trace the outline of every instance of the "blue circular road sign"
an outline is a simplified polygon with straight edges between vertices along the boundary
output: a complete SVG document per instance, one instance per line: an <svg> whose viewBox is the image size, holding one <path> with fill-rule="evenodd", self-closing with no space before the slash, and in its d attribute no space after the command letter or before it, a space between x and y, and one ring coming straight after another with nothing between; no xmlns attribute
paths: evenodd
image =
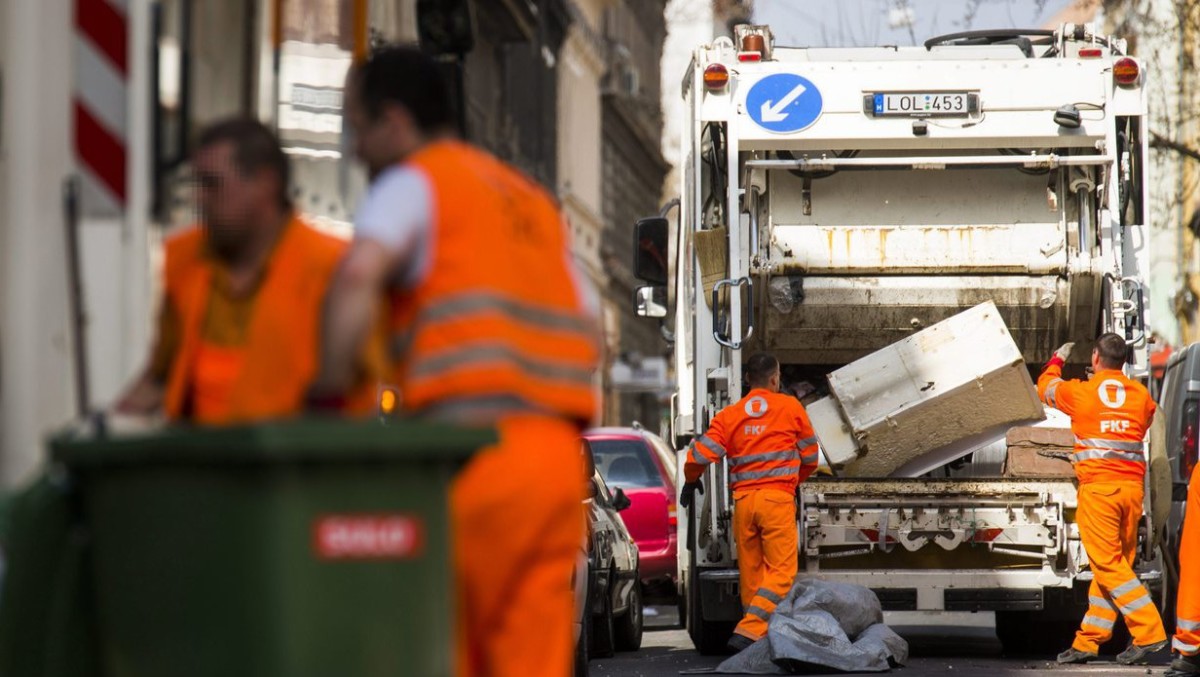
<svg viewBox="0 0 1200 677"><path fill-rule="evenodd" d="M756 124L771 132L784 133L796 132L807 128L817 120L823 110L823 101L820 91L809 79L790 73L778 73L761 78L748 91L746 99L746 112Z"/></svg>

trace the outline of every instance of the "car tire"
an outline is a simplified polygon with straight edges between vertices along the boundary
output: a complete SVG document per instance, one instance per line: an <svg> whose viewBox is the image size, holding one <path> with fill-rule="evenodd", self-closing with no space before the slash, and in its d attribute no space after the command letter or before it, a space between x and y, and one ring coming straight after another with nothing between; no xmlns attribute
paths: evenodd
<svg viewBox="0 0 1200 677"><path fill-rule="evenodd" d="M604 658L613 657L615 650L615 636L612 599L613 591L616 584L616 578L615 571L610 570L608 577L608 582L601 600L601 611L589 618L589 656L593 658Z"/></svg>
<svg viewBox="0 0 1200 677"><path fill-rule="evenodd" d="M586 677L589 673L588 667L589 655L589 645L591 633L592 617L590 612L591 588L589 584L588 592L585 596L585 603L582 610L581 627L580 635L575 645L573 675L575 677Z"/></svg>
<svg viewBox="0 0 1200 677"><path fill-rule="evenodd" d="M641 647L644 627L644 613L640 580L636 576L630 592L628 609L616 623L616 648L621 651L637 651Z"/></svg>

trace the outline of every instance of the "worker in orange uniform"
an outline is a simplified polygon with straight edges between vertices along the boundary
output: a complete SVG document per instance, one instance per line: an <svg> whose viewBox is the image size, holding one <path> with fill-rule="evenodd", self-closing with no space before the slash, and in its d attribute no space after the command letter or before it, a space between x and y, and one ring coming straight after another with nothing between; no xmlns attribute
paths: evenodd
<svg viewBox="0 0 1200 677"><path fill-rule="evenodd" d="M595 303L573 265L563 216L546 190L492 156L452 137L453 117L446 86L434 61L412 48L386 48L352 70L346 83L345 114L373 183L356 213L354 242L331 288L324 324L322 373L313 389L312 402L336 396L351 384L352 360L369 328L371 307L382 294L391 298L394 372L402 413L458 424L495 426L500 443L479 452L456 477L451 490L451 526L460 622L457 663L459 675L563 676L571 672L574 609L569 580L585 531L579 435L598 409L593 377L599 355Z"/></svg>
<svg viewBox="0 0 1200 677"><path fill-rule="evenodd" d="M1110 639L1120 612L1134 640L1116 659L1126 665L1146 663L1150 655L1167 647L1164 625L1147 588L1139 581L1133 569L1136 554L1138 524L1143 512L1143 485L1147 462L1142 442L1157 408L1145 387L1122 373L1129 350L1123 337L1108 332L1097 339L1090 361L1095 374L1087 381L1063 380L1061 370L1074 344L1069 342L1057 350L1038 379L1038 391L1042 401L1070 416L1075 440L1072 460L1078 480L1077 524L1093 575L1089 590L1089 606L1072 646L1057 657L1059 663L1084 663L1097 658L1099 646Z"/></svg>
<svg viewBox="0 0 1200 677"><path fill-rule="evenodd" d="M738 652L766 635L770 615L792 587L798 568L798 529L795 500L796 488L817 469L819 452L815 435L803 405L791 396L779 393L781 378L779 362L769 354L755 354L746 361L745 370L750 392L738 402L723 409L714 417L707 432L690 445L685 464L685 484L681 490L680 505L690 508L696 491L703 492L700 479L708 465L728 456L734 502L733 527L738 556L741 600L745 613L729 642L730 648Z"/></svg>
<svg viewBox="0 0 1200 677"><path fill-rule="evenodd" d="M320 309L328 282L349 243L317 231L298 218L288 196L289 162L272 131L253 119L231 119L214 124L200 135L193 161L201 223L169 238L165 244L164 290L158 325L158 336L149 364L114 406L118 413L144 415L162 412L171 420L205 424L224 424L288 416L302 411L305 391L316 373ZM369 364L356 362L357 383L364 383ZM357 392L373 400L373 386L366 384Z"/></svg>
<svg viewBox="0 0 1200 677"><path fill-rule="evenodd" d="M1187 500L1179 554L1179 573L1176 609L1176 630L1171 649L1178 654L1166 672L1167 677L1200 677L1200 473L1192 472L1188 485Z"/></svg>

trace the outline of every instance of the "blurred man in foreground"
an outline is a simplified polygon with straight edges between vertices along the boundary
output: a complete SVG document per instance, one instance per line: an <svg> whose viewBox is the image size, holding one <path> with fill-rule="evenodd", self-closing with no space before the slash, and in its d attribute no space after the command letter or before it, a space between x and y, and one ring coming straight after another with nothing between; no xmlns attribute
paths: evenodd
<svg viewBox="0 0 1200 677"><path fill-rule="evenodd" d="M497 427L500 443L477 454L456 479L450 498L460 624L457 662L460 675L569 675L572 650L573 601L569 583L575 555L584 536L579 434L597 409L592 377L597 358L597 337L587 293L573 267L562 216L544 189L490 155L450 137L452 115L446 86L432 60L413 49L383 49L348 75L345 113L373 182L357 213L355 240L333 283L325 314L322 371L311 396L314 404L336 399L351 385L353 358L366 337L374 305L383 294L391 299L392 356L403 412L436 420Z"/></svg>

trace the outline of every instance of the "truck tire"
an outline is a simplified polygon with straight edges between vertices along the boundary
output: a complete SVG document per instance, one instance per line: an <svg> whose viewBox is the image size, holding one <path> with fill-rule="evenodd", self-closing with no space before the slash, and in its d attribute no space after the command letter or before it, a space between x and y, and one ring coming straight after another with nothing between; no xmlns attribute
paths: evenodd
<svg viewBox="0 0 1200 677"><path fill-rule="evenodd" d="M635 577L630 597L629 608L616 622L616 633L615 637L617 651L637 651L640 647L642 642L644 623L643 604L640 579Z"/></svg>
<svg viewBox="0 0 1200 677"><path fill-rule="evenodd" d="M1160 553L1160 561L1163 565L1161 569L1163 573L1159 593L1158 606L1167 636L1172 637L1175 631L1176 619L1176 597L1178 593L1178 560L1174 555L1175 551L1169 544L1159 545Z"/></svg>
<svg viewBox="0 0 1200 677"><path fill-rule="evenodd" d="M1070 646L1083 614L1073 621L1060 617L1049 617L1043 611L996 611L996 632L1005 656L1052 657Z"/></svg>
<svg viewBox="0 0 1200 677"><path fill-rule="evenodd" d="M703 620L699 572L694 550L689 553L688 579L687 583L686 626L690 637L697 651L703 655L717 655L729 653L727 643L736 625L728 622L708 621Z"/></svg>

